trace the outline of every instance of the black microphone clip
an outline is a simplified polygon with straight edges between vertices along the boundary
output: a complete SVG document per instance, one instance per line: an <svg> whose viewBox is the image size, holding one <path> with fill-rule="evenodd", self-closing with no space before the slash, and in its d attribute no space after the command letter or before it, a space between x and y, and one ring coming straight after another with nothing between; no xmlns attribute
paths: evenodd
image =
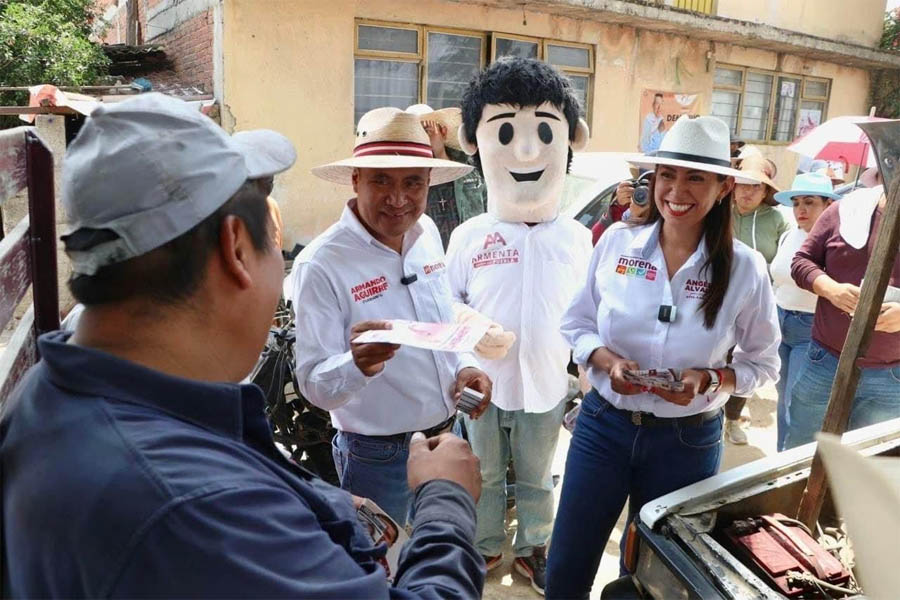
<svg viewBox="0 0 900 600"><path fill-rule="evenodd" d="M675 306L665 305L660 305L658 313L658 320L662 322L674 322L676 315L677 309Z"/></svg>
<svg viewBox="0 0 900 600"><path fill-rule="evenodd" d="M401 283L404 285L409 285L417 281L417 274L413 273L413 274L403 276L401 279Z"/></svg>

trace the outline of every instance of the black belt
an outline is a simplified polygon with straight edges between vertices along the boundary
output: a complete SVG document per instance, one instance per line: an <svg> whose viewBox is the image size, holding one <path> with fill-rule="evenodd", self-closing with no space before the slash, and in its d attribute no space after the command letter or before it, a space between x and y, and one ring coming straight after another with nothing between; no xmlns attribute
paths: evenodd
<svg viewBox="0 0 900 600"><path fill-rule="evenodd" d="M617 408L611 404L604 398L598 394L600 400L604 403L609 404L608 408L626 416L635 426L657 426L678 424L684 426L699 426L711 420L718 418L721 413L721 409L680 417L661 417L648 412L636 411L631 411Z"/></svg>
<svg viewBox="0 0 900 600"><path fill-rule="evenodd" d="M427 429L421 430L426 438L434 437L448 431L454 423L456 418L455 415L450 417L446 420L433 427ZM402 433L379 436L375 435L365 436L384 441L406 443L414 432Z"/></svg>

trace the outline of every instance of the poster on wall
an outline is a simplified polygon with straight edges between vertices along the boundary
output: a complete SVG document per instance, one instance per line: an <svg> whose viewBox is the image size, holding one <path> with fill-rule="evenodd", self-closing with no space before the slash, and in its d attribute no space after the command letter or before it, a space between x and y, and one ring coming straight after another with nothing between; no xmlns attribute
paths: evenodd
<svg viewBox="0 0 900 600"><path fill-rule="evenodd" d="M796 137L801 137L805 135L814 128L821 124L822 114L822 108L801 108L799 112L799 117L797 125Z"/></svg>
<svg viewBox="0 0 900 600"><path fill-rule="evenodd" d="M699 95L646 89L642 92L640 106L640 126L639 151L646 154L658 150L662 139L678 118L683 115L698 116Z"/></svg>

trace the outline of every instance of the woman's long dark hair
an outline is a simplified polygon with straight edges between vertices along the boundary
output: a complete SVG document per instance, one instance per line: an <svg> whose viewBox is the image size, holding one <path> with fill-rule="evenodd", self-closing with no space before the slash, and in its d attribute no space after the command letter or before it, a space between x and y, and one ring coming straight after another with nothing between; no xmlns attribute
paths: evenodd
<svg viewBox="0 0 900 600"><path fill-rule="evenodd" d="M733 258L732 197L733 190L714 204L704 221L704 232L708 259L700 269L701 273L705 270L711 273L711 283L700 305L704 312L704 324L707 329L711 329L721 308L729 285ZM649 181L649 210L644 220L633 222L637 224L652 224L659 220L664 220L655 203L655 174ZM719 181L725 181L726 175L716 175Z"/></svg>

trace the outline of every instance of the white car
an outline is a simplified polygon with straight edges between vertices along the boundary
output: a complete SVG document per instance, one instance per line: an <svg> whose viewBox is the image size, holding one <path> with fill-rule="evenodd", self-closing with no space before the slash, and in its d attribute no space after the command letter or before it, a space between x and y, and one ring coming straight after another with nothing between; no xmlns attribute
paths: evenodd
<svg viewBox="0 0 900 600"><path fill-rule="evenodd" d="M590 229L603 215L614 195L616 187L621 181L633 178L632 167L625 161L623 153L613 152L580 152L574 154L572 164L566 179L563 198L560 210L561 214L574 218Z"/></svg>

